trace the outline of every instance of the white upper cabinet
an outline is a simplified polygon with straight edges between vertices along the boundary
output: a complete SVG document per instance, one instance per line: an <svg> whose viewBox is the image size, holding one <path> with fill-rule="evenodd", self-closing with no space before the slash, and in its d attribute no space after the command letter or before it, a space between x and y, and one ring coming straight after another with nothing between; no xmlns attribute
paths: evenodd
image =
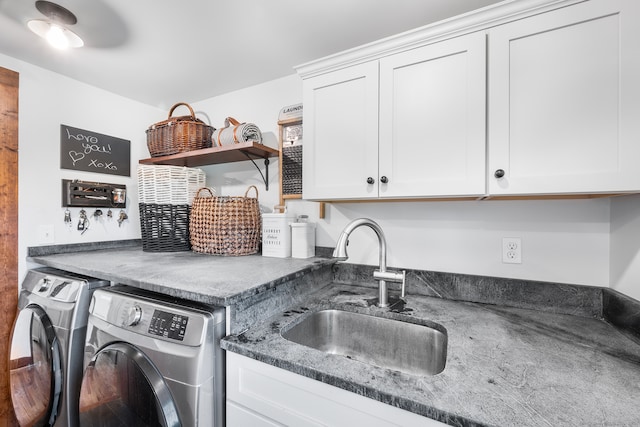
<svg viewBox="0 0 640 427"><path fill-rule="evenodd" d="M367 179L376 180L378 173L378 62L373 61L305 80L303 86L304 111L303 176L303 199L344 199L377 196L377 188L367 183Z"/></svg>
<svg viewBox="0 0 640 427"><path fill-rule="evenodd" d="M380 59L379 180L383 180L379 187L379 196L392 198L483 195L485 191L485 152L486 94L485 33L475 33L411 50Z"/></svg>
<svg viewBox="0 0 640 427"><path fill-rule="evenodd" d="M485 37L483 33L468 35L414 49L362 64L305 79L303 85L305 137L303 147L303 198L308 199L352 199L482 195L485 191Z"/></svg>
<svg viewBox="0 0 640 427"><path fill-rule="evenodd" d="M593 0L499 26L488 31L489 43L488 71L489 79L489 157L488 162L490 195L581 193L602 193L640 190L640 82L640 13L638 0ZM504 172L503 178L495 178L494 173L499 170Z"/></svg>
<svg viewBox="0 0 640 427"><path fill-rule="evenodd" d="M640 192L640 0L521 0L503 3L298 67L303 80L304 123L303 198L320 200L388 199L596 194Z"/></svg>

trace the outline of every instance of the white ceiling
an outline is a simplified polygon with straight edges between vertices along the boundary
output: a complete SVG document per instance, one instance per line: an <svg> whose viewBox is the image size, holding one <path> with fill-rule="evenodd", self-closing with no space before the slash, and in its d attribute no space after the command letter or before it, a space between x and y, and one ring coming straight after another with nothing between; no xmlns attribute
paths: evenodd
<svg viewBox="0 0 640 427"><path fill-rule="evenodd" d="M71 28L85 40L85 47L66 51L56 51L27 29L26 20L43 17L35 7L35 0L0 0L0 53L19 59L138 101L165 109L179 101L194 102L292 74L296 65L498 2L494 0L231 0L223 1L211 0L60 0L56 2L72 11L78 17L78 23Z"/></svg>

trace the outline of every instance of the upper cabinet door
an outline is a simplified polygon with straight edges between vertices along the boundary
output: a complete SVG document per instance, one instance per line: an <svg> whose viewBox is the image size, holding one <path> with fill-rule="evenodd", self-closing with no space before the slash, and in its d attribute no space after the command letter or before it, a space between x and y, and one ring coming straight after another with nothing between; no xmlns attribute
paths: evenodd
<svg viewBox="0 0 640 427"><path fill-rule="evenodd" d="M373 61L303 80L304 117L303 170L303 199L343 199L377 197L378 157L378 61Z"/></svg>
<svg viewBox="0 0 640 427"><path fill-rule="evenodd" d="M536 194L640 191L640 79L640 3L636 0L592 0L500 26L489 31L489 147L488 178L490 194ZM493 177L496 171L505 173L502 178Z"/></svg>
<svg viewBox="0 0 640 427"><path fill-rule="evenodd" d="M380 60L380 148L379 171L380 177L386 177L380 185L380 197L424 197L481 195L485 194L486 84L486 34L475 33L400 53Z"/></svg>

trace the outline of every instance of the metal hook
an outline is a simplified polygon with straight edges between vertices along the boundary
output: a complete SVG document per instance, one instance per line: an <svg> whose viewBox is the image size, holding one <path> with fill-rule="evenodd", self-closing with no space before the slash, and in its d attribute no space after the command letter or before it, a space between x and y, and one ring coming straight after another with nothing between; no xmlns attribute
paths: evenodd
<svg viewBox="0 0 640 427"><path fill-rule="evenodd" d="M82 209L79 214L79 221L77 227L78 230L81 231L81 234L84 234L89 227L90 224L86 214L86 210Z"/></svg>
<svg viewBox="0 0 640 427"><path fill-rule="evenodd" d="M118 226L120 227L122 224L122 222L128 219L128 216L124 210L120 210L119 216L117 222L118 220Z"/></svg>

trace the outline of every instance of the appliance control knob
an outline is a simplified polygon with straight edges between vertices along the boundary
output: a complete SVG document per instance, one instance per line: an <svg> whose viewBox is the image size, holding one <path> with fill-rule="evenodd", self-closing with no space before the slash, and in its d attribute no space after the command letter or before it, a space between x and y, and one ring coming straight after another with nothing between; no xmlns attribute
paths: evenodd
<svg viewBox="0 0 640 427"><path fill-rule="evenodd" d="M133 326L137 325L140 321L142 316L142 310L140 306L136 305L133 305L129 310L126 322L128 326Z"/></svg>
<svg viewBox="0 0 640 427"><path fill-rule="evenodd" d="M374 184L375 181L374 180L372 177L368 177L367 179L367 183L370 184Z"/></svg>
<svg viewBox="0 0 640 427"><path fill-rule="evenodd" d="M48 291L52 283L51 279L47 277L46 277L42 279L38 292L44 292Z"/></svg>
<svg viewBox="0 0 640 427"><path fill-rule="evenodd" d="M380 179L381 182L385 184L388 183L388 178L386 176L382 176Z"/></svg>
<svg viewBox="0 0 640 427"><path fill-rule="evenodd" d="M494 174L495 177L497 178L501 178L505 176L505 171L502 169L497 169Z"/></svg>

